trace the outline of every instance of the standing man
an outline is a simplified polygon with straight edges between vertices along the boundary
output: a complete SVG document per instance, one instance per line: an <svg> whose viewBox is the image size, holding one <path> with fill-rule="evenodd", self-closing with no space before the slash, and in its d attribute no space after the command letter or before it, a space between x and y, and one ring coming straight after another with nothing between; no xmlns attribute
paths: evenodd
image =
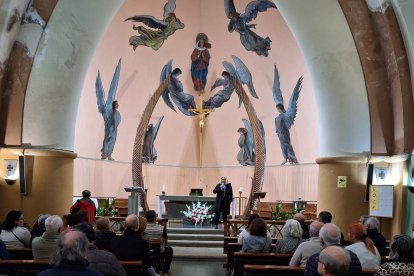
<svg viewBox="0 0 414 276"><path fill-rule="evenodd" d="M88 190L84 190L83 192L82 190L82 199L77 200L74 204L70 209L70 214L74 214L82 212L86 212L88 215L88 222L92 225L96 215L96 207L94 203L90 198L92 193Z"/></svg>
<svg viewBox="0 0 414 276"><path fill-rule="evenodd" d="M216 196L215 205L215 209L213 223L214 224L216 229L218 229L218 225L220 218L220 214L222 211L223 215L223 221L226 222L227 220L227 216L229 215L230 211L230 205L232 201L233 197L233 195L231 183L227 183L227 179L225 177L221 177L221 179L220 183L216 185L215 189L213 191L214 194L218 194Z"/></svg>

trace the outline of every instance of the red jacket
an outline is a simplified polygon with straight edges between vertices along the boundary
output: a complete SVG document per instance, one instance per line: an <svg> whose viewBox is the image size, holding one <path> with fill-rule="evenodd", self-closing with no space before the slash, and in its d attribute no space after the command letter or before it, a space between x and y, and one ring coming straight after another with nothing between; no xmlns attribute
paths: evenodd
<svg viewBox="0 0 414 276"><path fill-rule="evenodd" d="M92 224L96 215L96 209L95 205L92 200L91 200L87 198L83 199L77 200L74 205L70 208L70 213L77 213L82 211L86 211L88 214L88 219L90 224Z"/></svg>

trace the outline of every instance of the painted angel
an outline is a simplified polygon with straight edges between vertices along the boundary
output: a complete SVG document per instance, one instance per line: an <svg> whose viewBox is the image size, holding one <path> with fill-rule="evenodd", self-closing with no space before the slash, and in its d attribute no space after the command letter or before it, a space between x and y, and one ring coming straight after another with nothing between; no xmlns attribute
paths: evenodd
<svg viewBox="0 0 414 276"><path fill-rule="evenodd" d="M157 159L157 152L154 146L154 142L157 136L158 131L163 120L164 116L161 116L154 127L152 123L148 125L145 135L143 147L142 161L147 164L152 163Z"/></svg>
<svg viewBox="0 0 414 276"><path fill-rule="evenodd" d="M236 78L241 84L247 85L250 93L253 97L258 99L258 97L253 84L252 76L249 70L245 64L236 56L232 55L232 58L235 64L235 68L231 63L227 61L223 61L223 65L227 71L222 71L222 78L217 79L213 85L211 90L221 86L224 88L221 90L206 101L203 102L203 108L214 109L222 106L224 102L227 102L230 98L232 94L235 89L230 79L231 76ZM241 105L241 99L239 95L239 108Z"/></svg>
<svg viewBox="0 0 414 276"><path fill-rule="evenodd" d="M269 37L263 38L256 34L256 33L251 30L255 28L256 24L247 24L257 17L258 12L263 12L270 8L276 8L276 5L272 1L268 0L256 0L252 1L247 5L245 9L245 13L241 14L236 11L233 0L224 0L224 4L225 10L226 15L230 21L228 25L228 30L230 33L234 31L239 32L241 42L245 49L249 51L254 51L258 55L268 56L268 52L271 48L271 41Z"/></svg>
<svg viewBox="0 0 414 276"><path fill-rule="evenodd" d="M273 97L276 104L276 107L280 114L275 118L276 132L279 138L283 156L285 161L280 165L283 165L288 162L291 164L297 164L298 162L295 153L291 144L290 135L289 131L293 124L297 113L297 104L299 96L302 87L303 75L298 80L290 98L288 109L286 112L284 105L282 94L280 87L280 79L278 70L275 64L274 80L273 89Z"/></svg>
<svg viewBox="0 0 414 276"><path fill-rule="evenodd" d="M101 159L113 160L112 155L117 136L117 128L121 121L121 116L119 110L118 112L119 105L115 98L116 93L119 79L121 66L121 59L120 59L114 73L112 81L109 90L107 98L105 103L105 94L102 83L99 70L95 85L96 89L97 103L99 112L102 114L104 120L105 126L105 132L102 149L101 150Z"/></svg>
<svg viewBox="0 0 414 276"><path fill-rule="evenodd" d="M246 119L242 119L243 123L245 127L243 128L239 128L238 131L240 135L238 142L239 148L240 146L240 151L238 152L237 159L241 165L245 166L250 165L254 165L255 157L254 144L253 133L250 121ZM261 129L262 140L265 141L265 133L263 125L259 119L260 130ZM265 154L266 149L263 153ZM264 147L265 150L265 144Z"/></svg>
<svg viewBox="0 0 414 276"><path fill-rule="evenodd" d="M163 20L156 19L154 16L148 15L139 15L127 18L125 21L130 20L134 22L144 23L143 24L149 27L149 28L142 26L137 26L133 25L133 30L137 31L139 35L135 36L131 36L129 40L129 44L132 45L134 50L141 45L149 47L157 51L163 44L166 39L170 36L175 33L176 30L183 29L185 25L177 18L174 12L176 5L176 0L168 0L164 7Z"/></svg>
<svg viewBox="0 0 414 276"><path fill-rule="evenodd" d="M172 59L163 67L160 78L160 83L164 81L167 77L171 76L171 81L166 90L162 93L162 97L166 105L172 109L172 110L176 111L172 102L174 102L180 111L185 115L190 116L196 115L188 109L196 109L195 101L193 96L183 91L183 86L181 82L178 78L182 72L179 68L172 69Z"/></svg>

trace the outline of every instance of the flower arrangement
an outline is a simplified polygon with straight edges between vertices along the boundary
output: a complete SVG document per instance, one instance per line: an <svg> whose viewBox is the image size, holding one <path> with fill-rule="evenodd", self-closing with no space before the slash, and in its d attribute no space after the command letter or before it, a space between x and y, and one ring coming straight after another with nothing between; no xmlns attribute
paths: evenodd
<svg viewBox="0 0 414 276"><path fill-rule="evenodd" d="M206 204L208 203L200 203L200 200L196 203L192 202L192 206L186 205L187 209L186 211L181 211L185 216L187 220L188 220L195 224L201 224L213 218L214 214L213 216L209 211L211 207Z"/></svg>

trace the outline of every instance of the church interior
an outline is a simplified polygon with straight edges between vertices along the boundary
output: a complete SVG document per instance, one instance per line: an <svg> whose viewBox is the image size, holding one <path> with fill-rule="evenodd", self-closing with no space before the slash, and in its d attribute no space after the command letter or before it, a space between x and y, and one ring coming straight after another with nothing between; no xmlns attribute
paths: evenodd
<svg viewBox="0 0 414 276"><path fill-rule="evenodd" d="M272 41L267 57L245 49L239 33L228 31L229 20L225 14L222 0L176 0L175 16L186 26L166 38L158 50L141 44L134 49L129 42L131 36L137 35L136 23L125 19L138 15L151 15L160 19L166 1L104 0L0 0L0 222L11 209L22 210L30 226L41 213L68 214L74 196L80 196L84 189L90 190L93 197L127 198L129 194L123 188L134 186L133 165L134 138L148 102L160 84L160 74L164 65L172 58L173 68L179 67L183 73L179 76L185 92L193 96L199 107L199 93L193 89L190 56L195 47L197 34L203 33L208 36L210 58L204 100L213 96L220 89L210 89L223 70L222 61L232 61L231 55L239 57L250 70L258 99L248 95L257 116L264 126L265 159L260 191L267 193L263 201L269 202L302 200L317 203L317 212L327 210L333 214L333 222L346 231L348 225L371 212L368 193L371 185L391 185L391 215L381 217L381 231L388 240L395 234L411 234L411 223L414 219L413 187L414 109L411 66L414 62L414 1L402 0L272 0L277 7L258 14L254 21L256 33ZM148 207L157 210L158 195L188 195L191 189L202 189L203 196L214 196L213 189L223 175L232 183L234 193L250 198L257 175L254 165L243 166L238 161L240 128L248 114L235 92L229 100L204 118L202 133L199 116L185 116L179 110L173 111L159 99L148 121L155 125L163 115L163 120L154 143L157 153L155 163L140 165ZM290 141L298 160L298 164L282 163L284 159L274 121L279 114L272 96L275 66L277 66L285 102L289 100L298 78L303 77L295 121L290 130ZM116 98L121 116L111 160L101 160L101 150L105 132L105 121L97 108L96 79L99 72L104 90L107 94L119 59L121 63ZM9 160L16 160L21 170L13 181L7 180ZM235 3L240 13L250 1L242 0ZM385 177L378 178L376 171L385 172Z"/></svg>

